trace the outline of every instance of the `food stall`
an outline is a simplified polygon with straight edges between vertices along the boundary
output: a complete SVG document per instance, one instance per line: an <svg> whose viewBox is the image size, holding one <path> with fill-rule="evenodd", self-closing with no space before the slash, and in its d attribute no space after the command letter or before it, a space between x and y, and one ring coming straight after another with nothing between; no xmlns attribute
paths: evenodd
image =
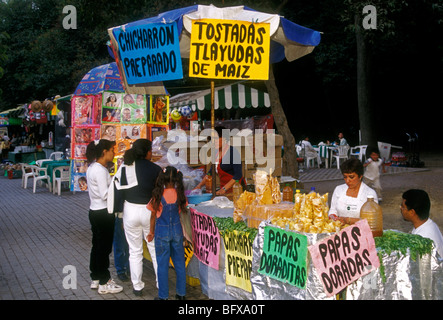
<svg viewBox="0 0 443 320"><path fill-rule="evenodd" d="M350 285L377 270L381 264L387 269L384 260L380 262L372 233L365 222L350 226L336 225L327 219L327 196L305 195L304 203L282 203L277 167L281 161L281 150L275 142L262 157L264 163L254 162L254 152L241 152L245 157L242 162L253 161L250 176L255 190L247 193L231 207L222 197L216 197L208 203L199 203L191 207L189 215L193 231L193 252L187 270L188 276L198 278L205 294L212 299L336 299ZM320 33L297 25L279 16L258 12L242 6L226 8L217 8L213 6L191 6L164 13L157 16L108 29L113 50L126 87L146 85L151 82L183 78L180 56L189 59L189 76L210 79L211 88L205 99L210 100L211 112L211 129L215 124L215 100L221 95L216 91L213 79L236 80L268 80L270 64L286 58L291 61L310 53L320 41ZM144 45L135 46L130 42L139 34L153 34L152 29L163 33L165 29L170 30L170 42L156 46L152 51ZM341 238L341 248L347 247L347 257L343 264L348 265L347 272L342 270L341 261L331 252ZM192 141L185 138L184 142L173 140L167 151L176 158L189 155L180 151L180 144L189 145ZM173 62L177 68L153 69L152 57L165 56L162 62ZM214 37L214 31L226 24L228 20L230 27L225 29L226 37ZM238 37L242 29L263 37L246 37L240 42ZM233 59L228 61L223 54L227 47L239 54ZM350 238L362 245L350 247ZM174 165L187 165L188 156L184 163L177 160ZM214 172L216 167L214 162L203 164L212 166ZM322 253L328 250L330 255L322 258ZM439 293L432 292L432 297L440 298ZM232 223L227 223L220 219L232 219ZM435 273L441 276L441 265ZM200 161L203 147L198 150ZM199 149L199 140L193 145ZM248 147L257 147L249 141ZM212 183L212 190L215 191L216 183ZM322 262L326 271L321 273ZM353 262L358 269L351 269ZM269 161L274 164L268 169ZM341 269L341 277L336 276ZM366 267L372 265L376 270ZM227 39L236 39L233 43Z"/></svg>
<svg viewBox="0 0 443 320"><path fill-rule="evenodd" d="M239 299L272 300L297 299L306 300L317 299L326 300L345 299L349 300L370 299L410 299L419 300L442 299L443 263L430 239L393 230L385 230L383 236L374 238L366 220L361 220L353 225L343 225L328 219L327 194L321 195L313 193L306 194L300 193L300 199L295 198L295 203L279 202L278 190L272 182L273 178L268 175L268 182L262 183L267 173L257 171L262 177L256 181L256 193L245 191L238 205L233 208L219 208L215 197L214 204L202 203L191 207L191 215L196 234L195 249L206 254L197 256L198 268L188 268L188 274L199 279L204 293L213 299ZM201 249L201 239L213 239L206 243ZM215 223L219 236L211 228ZM210 243L219 243L219 247L215 248ZM214 255L218 251L218 261ZM260 201L269 203L259 205Z"/></svg>
<svg viewBox="0 0 443 320"><path fill-rule="evenodd" d="M282 202L280 178L257 168L252 176L253 191L245 191L235 204L226 197L216 197L212 200L190 205L190 218L193 231L193 247L187 249L187 271L188 283L199 284L203 293L212 299L280 299L369 299L373 297L387 299L441 299L442 262L437 259L435 248L424 238L395 232L395 238L407 237L402 246L390 237L394 231L385 231L384 237L374 238L367 224L346 225L328 219L328 194L296 193L293 202ZM341 248L348 247L356 239L362 244L359 250L348 250L333 261L326 261L326 271L317 267L313 248L329 241ZM164 166L181 153L168 143L168 138L162 136L153 141L153 151L157 157L157 163ZM176 164L184 173L186 190L192 189L199 180L200 169L191 167L184 161ZM340 246L337 239L349 239ZM389 241L389 246L383 244L383 240ZM201 148L192 152L200 154ZM299 258L294 261L295 251ZM171 129L170 134L177 134Z"/></svg>
<svg viewBox="0 0 443 320"><path fill-rule="evenodd" d="M212 299L279 300L286 299L321 300L349 299L442 299L441 285L443 273L443 264L430 240L419 236L386 230L383 236L374 238L365 219L354 225L346 225L329 219L328 194L308 193L296 193L292 202L282 201L280 178L256 168L252 175L253 192L245 190L235 204L226 197L216 197L210 200L190 205L190 217L194 238L193 247L187 250L188 261L187 268L188 283L200 285L203 293ZM158 156L157 163L164 166L181 153L169 144L166 137L160 137L153 142L153 151ZM184 172L186 189L191 190L199 180L198 173L200 169L191 168L184 161L177 165ZM321 269L322 257L318 252L329 252L324 260L325 265ZM351 248L355 241L361 244L358 250ZM200 148L192 152L200 154Z"/></svg>

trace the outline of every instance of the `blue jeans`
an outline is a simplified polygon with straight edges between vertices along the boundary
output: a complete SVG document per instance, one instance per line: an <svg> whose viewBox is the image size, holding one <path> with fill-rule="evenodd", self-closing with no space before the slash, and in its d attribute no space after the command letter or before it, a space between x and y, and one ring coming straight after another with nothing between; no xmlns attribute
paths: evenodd
<svg viewBox="0 0 443 320"><path fill-rule="evenodd" d="M113 241L114 251L114 263L116 268L117 274L125 274L129 273L129 249L124 230L123 225L123 219L116 217L115 220L114 237Z"/></svg>
<svg viewBox="0 0 443 320"><path fill-rule="evenodd" d="M162 202L163 208L161 216L156 220L155 235L155 247L157 260L158 270L157 269L159 293L158 295L160 299L167 299L169 296L169 286L168 279L169 261L171 257L176 273L176 294L180 296L186 296L186 278L185 263L183 241L183 233L179 215L178 207L176 203L172 204L167 204L162 197Z"/></svg>

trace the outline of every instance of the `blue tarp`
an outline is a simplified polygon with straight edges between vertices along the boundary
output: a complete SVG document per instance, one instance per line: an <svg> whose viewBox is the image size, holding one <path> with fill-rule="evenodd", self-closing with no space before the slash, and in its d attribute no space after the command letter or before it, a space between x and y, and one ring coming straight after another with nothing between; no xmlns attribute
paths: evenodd
<svg viewBox="0 0 443 320"><path fill-rule="evenodd" d="M301 26L282 17L280 17L280 25L283 29L286 39L292 42L295 42L303 46L317 46L320 42L321 37L320 32ZM183 31L183 15L197 11L199 6L197 5L187 7L173 10L162 13L157 16L128 23L124 26L135 26L150 23L169 22L176 21L179 34ZM270 57L270 62L274 63L282 61L285 57L284 45L271 40ZM243 9L251 11L258 11L244 6Z"/></svg>
<svg viewBox="0 0 443 320"><path fill-rule="evenodd" d="M99 94L105 91L124 92L120 75L118 68L115 62L99 66L90 70L83 78L80 82L75 91L73 95L92 95Z"/></svg>

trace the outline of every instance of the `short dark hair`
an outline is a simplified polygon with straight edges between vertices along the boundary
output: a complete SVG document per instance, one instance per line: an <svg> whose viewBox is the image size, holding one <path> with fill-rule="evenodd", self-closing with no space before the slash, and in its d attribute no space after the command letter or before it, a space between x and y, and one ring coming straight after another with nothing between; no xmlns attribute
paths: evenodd
<svg viewBox="0 0 443 320"><path fill-rule="evenodd" d="M425 220L429 217L431 204L429 196L424 190L418 189L411 189L403 193L402 198L406 200L405 204L409 211L410 210L414 209L420 220Z"/></svg>
<svg viewBox="0 0 443 320"><path fill-rule="evenodd" d="M342 174L356 173L360 178L364 173L364 170L363 165L359 159L355 158L351 158L343 162L343 163L340 167Z"/></svg>

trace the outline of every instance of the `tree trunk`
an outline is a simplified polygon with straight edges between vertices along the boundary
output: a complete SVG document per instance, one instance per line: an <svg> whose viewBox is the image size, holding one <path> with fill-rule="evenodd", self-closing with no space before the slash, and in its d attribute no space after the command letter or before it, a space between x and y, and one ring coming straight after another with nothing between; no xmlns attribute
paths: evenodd
<svg viewBox="0 0 443 320"><path fill-rule="evenodd" d="M270 64L269 71L269 78L265 82L270 99L271 109L278 132L283 137L284 151L282 167L282 174L285 176L290 176L296 179L299 179L298 164L296 160L297 156L295 146L295 140L288 125L287 119L281 104L278 90L275 81L272 64Z"/></svg>
<svg viewBox="0 0 443 320"><path fill-rule="evenodd" d="M357 49L357 84L358 104L358 108L361 136L361 144L366 145L372 145L377 146L377 140L376 135L374 109L372 98L371 71L371 52L369 47L370 45L365 37L361 17L357 14L355 18L356 45Z"/></svg>

